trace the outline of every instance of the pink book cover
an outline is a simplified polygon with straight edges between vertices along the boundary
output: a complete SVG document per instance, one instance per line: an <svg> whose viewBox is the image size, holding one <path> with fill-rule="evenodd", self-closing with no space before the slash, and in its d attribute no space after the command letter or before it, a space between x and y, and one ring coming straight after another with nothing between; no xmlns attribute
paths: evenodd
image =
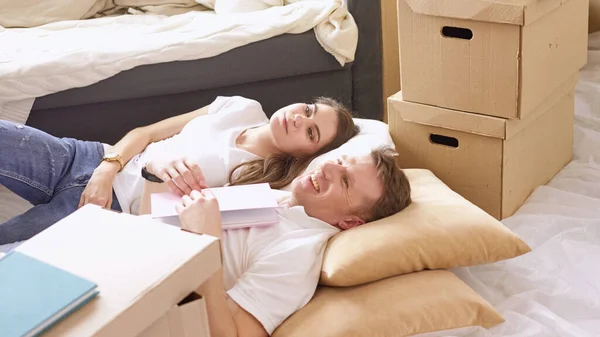
<svg viewBox="0 0 600 337"><path fill-rule="evenodd" d="M223 225L223 229L241 228L253 226L260 226L273 224L278 221L277 214L278 205L276 197L267 183L244 185L226 187L210 188L218 201ZM151 214L153 218L165 220L164 222L177 225L178 221L175 205L181 202L181 198L173 193L157 193L151 195Z"/></svg>

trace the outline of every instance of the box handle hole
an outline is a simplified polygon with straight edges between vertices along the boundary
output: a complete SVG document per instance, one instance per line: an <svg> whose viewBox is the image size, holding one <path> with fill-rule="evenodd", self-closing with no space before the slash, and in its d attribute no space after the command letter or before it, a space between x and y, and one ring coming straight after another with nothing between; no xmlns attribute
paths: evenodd
<svg viewBox="0 0 600 337"><path fill-rule="evenodd" d="M195 292L192 292L181 301L177 304L180 306L182 306L185 304L192 302L201 298L202 298L202 296Z"/></svg>
<svg viewBox="0 0 600 337"><path fill-rule="evenodd" d="M467 40L471 40L473 37L473 33L470 29L464 28L454 27L448 26L444 26L442 29L442 35L446 37L462 39Z"/></svg>
<svg viewBox="0 0 600 337"><path fill-rule="evenodd" d="M459 143L457 139L453 137L451 137L435 134L430 134L430 141L435 144L442 145L455 148L458 148Z"/></svg>

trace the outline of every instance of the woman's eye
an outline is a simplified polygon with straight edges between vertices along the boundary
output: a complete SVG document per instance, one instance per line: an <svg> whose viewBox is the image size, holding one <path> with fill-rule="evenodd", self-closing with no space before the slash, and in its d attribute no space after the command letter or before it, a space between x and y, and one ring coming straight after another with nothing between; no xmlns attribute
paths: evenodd
<svg viewBox="0 0 600 337"><path fill-rule="evenodd" d="M311 141L314 139L314 134L312 128L308 128L308 135Z"/></svg>
<svg viewBox="0 0 600 337"><path fill-rule="evenodd" d="M311 114L310 108L307 104L305 108L305 113L307 117L310 117L310 112Z"/></svg>

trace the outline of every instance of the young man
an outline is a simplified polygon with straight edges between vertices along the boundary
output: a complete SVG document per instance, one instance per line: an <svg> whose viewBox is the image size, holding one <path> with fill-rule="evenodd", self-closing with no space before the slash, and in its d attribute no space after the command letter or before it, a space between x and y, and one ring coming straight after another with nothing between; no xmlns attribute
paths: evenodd
<svg viewBox="0 0 600 337"><path fill-rule="evenodd" d="M344 157L324 164L315 170L293 180L291 194L287 198L287 208L279 212L280 223L269 227L222 231L217 201L208 189L202 192L194 191L188 196L184 196L177 209L182 227L196 233L212 235L221 239L223 258L223 268L197 290L206 298L212 337L262 337L270 335L287 317L302 307L311 299L317 286L324 249L328 240L339 231L349 229L399 212L410 204L410 185L402 170L397 167L390 149L377 149L369 155L356 157Z"/></svg>

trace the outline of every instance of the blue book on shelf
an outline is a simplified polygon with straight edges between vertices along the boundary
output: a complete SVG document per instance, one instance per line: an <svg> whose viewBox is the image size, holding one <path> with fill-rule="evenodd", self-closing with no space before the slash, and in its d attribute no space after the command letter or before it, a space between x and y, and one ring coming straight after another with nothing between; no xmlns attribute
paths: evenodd
<svg viewBox="0 0 600 337"><path fill-rule="evenodd" d="M55 267L17 251L13 251L0 259L0 337L10 337L37 336L95 297L97 293L97 285L87 280L59 268Z"/></svg>

